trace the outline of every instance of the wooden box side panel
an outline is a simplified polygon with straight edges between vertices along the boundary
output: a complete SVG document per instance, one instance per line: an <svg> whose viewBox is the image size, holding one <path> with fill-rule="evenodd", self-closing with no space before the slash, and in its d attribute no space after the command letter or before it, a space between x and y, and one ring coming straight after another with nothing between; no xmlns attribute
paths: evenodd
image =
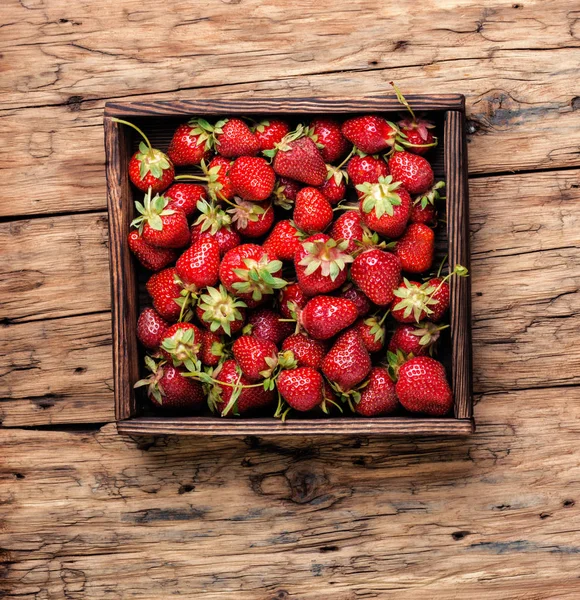
<svg viewBox="0 0 580 600"><path fill-rule="evenodd" d="M106 116L104 121L105 139L110 262L112 305L113 357L113 372L116 420L128 419L136 414L136 405L133 384L138 378L139 372L136 332L137 310L137 287L135 270L127 244L127 232L129 231L132 211L128 207L132 197L129 187L128 172L128 162L130 154L130 133Z"/></svg>
<svg viewBox="0 0 580 600"><path fill-rule="evenodd" d="M470 269L468 184L467 175L467 149L464 124L464 114L457 111L448 111L445 120L445 158L447 201L447 227L449 250L449 264L452 269L457 263ZM450 281L450 317L452 348L452 384L455 400L455 417L461 419L472 418L472 369L471 320L471 289L469 277L452 277Z"/></svg>

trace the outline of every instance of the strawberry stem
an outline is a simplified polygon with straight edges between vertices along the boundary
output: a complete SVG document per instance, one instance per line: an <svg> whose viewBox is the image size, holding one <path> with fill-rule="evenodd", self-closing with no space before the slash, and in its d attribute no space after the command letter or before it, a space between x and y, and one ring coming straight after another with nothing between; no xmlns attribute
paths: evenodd
<svg viewBox="0 0 580 600"><path fill-rule="evenodd" d="M114 122L126 125L132 128L138 132L142 137L146 143L149 149L152 150L152 146L148 138L140 128L133 124L127 121L113 117L111 120Z"/></svg>
<svg viewBox="0 0 580 600"><path fill-rule="evenodd" d="M397 97L398 101L405 106L411 115L414 121L415 119L416 121L416 117L414 113L414 112L402 93L395 83L391 80L390 84L393 88Z"/></svg>
<svg viewBox="0 0 580 600"><path fill-rule="evenodd" d="M207 178L205 177L197 176L188 174L184 174L182 175L178 175L174 177L174 180L195 180L200 181L207 182Z"/></svg>

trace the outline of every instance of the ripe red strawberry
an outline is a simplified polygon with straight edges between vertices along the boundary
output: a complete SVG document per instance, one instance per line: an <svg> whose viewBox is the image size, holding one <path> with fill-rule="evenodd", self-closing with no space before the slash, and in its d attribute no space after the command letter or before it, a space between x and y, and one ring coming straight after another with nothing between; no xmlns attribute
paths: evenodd
<svg viewBox="0 0 580 600"><path fill-rule="evenodd" d="M380 320L376 317L370 317L366 319L361 319L355 323L354 327L359 334L368 352L373 353L382 350L385 340L385 329Z"/></svg>
<svg viewBox="0 0 580 600"><path fill-rule="evenodd" d="M176 183L164 192L164 197L169 199L168 209L178 209L183 211L187 217L191 217L195 213L199 201L206 201L206 191L203 185L182 183Z"/></svg>
<svg viewBox="0 0 580 600"><path fill-rule="evenodd" d="M199 359L203 365L213 367L217 366L223 354L224 345L219 335L208 330L201 330L201 345L199 353Z"/></svg>
<svg viewBox="0 0 580 600"><path fill-rule="evenodd" d="M429 357L422 356L413 358L406 362L400 367L396 387L396 392L402 407L411 412L425 413L431 416L442 416L448 413L453 405L453 396L447 380L444 366L439 362Z"/></svg>
<svg viewBox="0 0 580 600"><path fill-rule="evenodd" d="M137 127L129 122L115 118L111 118L114 122L126 125L132 128L140 134L144 141L140 143L139 149L130 159L128 167L129 177L132 183L139 189L146 192L150 187L153 193L161 192L167 188L172 183L175 173L173 164L167 155L151 146L150 142L145 134Z"/></svg>
<svg viewBox="0 0 580 600"><path fill-rule="evenodd" d="M257 337L253 335L243 335L236 339L232 347L233 355L239 366L243 374L251 381L258 381L269 377L276 365L278 360L277 355L278 353L276 345L267 339Z"/></svg>
<svg viewBox="0 0 580 600"><path fill-rule="evenodd" d="M423 285L417 282L411 281L404 278L403 282L394 292L395 297L391 305L391 314L396 321L403 323L410 323L423 321L432 313L433 305L438 304L438 300L431 299L430 295L435 291L435 287L431 286L429 282Z"/></svg>
<svg viewBox="0 0 580 600"><path fill-rule="evenodd" d="M450 290L449 283L441 278L433 278L427 282L429 287L434 288L434 291L429 294L433 303L429 307L432 311L427 318L431 321L435 323L439 322L444 316L449 308L450 300Z"/></svg>
<svg viewBox="0 0 580 600"><path fill-rule="evenodd" d="M150 376L137 382L134 387L147 386L148 397L156 407L169 411L189 412L201 409L205 403L205 397L202 387L198 381L183 376L184 371L169 364L157 365L151 357L146 357L145 361L148 368L152 373Z"/></svg>
<svg viewBox="0 0 580 600"><path fill-rule="evenodd" d="M153 246L161 248L180 248L188 244L190 240L189 227L185 213L180 210L167 208L170 199L157 195L152 199L150 188L142 204L135 201L135 205L140 215L132 221L131 225L138 228L140 234L145 242Z"/></svg>
<svg viewBox="0 0 580 600"><path fill-rule="evenodd" d="M242 156L235 160L230 170L230 178L234 191L244 199L252 201L264 201L272 194L275 183L275 174L272 168L265 159L260 157Z"/></svg>
<svg viewBox="0 0 580 600"><path fill-rule="evenodd" d="M323 231L329 226L333 218L333 212L331 204L319 190L313 187L305 187L298 192L295 203L293 217L297 228L305 232L310 234Z"/></svg>
<svg viewBox="0 0 580 600"><path fill-rule="evenodd" d="M260 150L260 145L259 141L247 124L240 119L234 118L223 120L216 124L213 134L216 141L215 145L219 154L227 158L234 158L242 156L255 156Z"/></svg>
<svg viewBox="0 0 580 600"><path fill-rule="evenodd" d="M402 270L409 273L421 273L429 270L432 266L435 248L435 234L431 228L424 224L417 223L413 223L408 226L406 231L398 241L393 252L400 259Z"/></svg>
<svg viewBox="0 0 580 600"><path fill-rule="evenodd" d="M355 329L350 329L340 335L322 362L322 371L329 381L335 385L341 392L347 392L366 378L371 368L371 361L368 353L359 335Z"/></svg>
<svg viewBox="0 0 580 600"><path fill-rule="evenodd" d="M328 201L332 205L336 205L345 198L347 189L346 185L347 181L346 176L346 172L331 166L327 165L328 172L326 181L319 188L321 193Z"/></svg>
<svg viewBox="0 0 580 600"><path fill-rule="evenodd" d="M303 334L299 333L290 336L285 339L282 345L282 351L292 351L298 367L310 367L316 370L320 368L327 349L323 342L310 338Z"/></svg>
<svg viewBox="0 0 580 600"><path fill-rule="evenodd" d="M176 272L187 290L194 292L206 287L215 285L218 281L219 277L220 253L218 243L210 234L206 233L201 236L190 248L183 253L176 263Z"/></svg>
<svg viewBox="0 0 580 600"><path fill-rule="evenodd" d="M245 300L261 301L264 295L272 294L275 289L280 289L286 286L286 281L280 278L282 263L278 260L271 260L267 253L261 246L254 244L243 244L225 253L219 271L220 279L224 286L232 293Z"/></svg>
<svg viewBox="0 0 580 600"><path fill-rule="evenodd" d="M270 257L285 261L289 261L293 260L296 253L301 247L301 243L303 236L296 228L291 220L283 220L277 222L268 237L262 245Z"/></svg>
<svg viewBox="0 0 580 600"><path fill-rule="evenodd" d="M129 232L128 241L129 247L141 264L147 269L153 271L158 271L166 267L177 259L178 254L174 249L166 248L158 248L149 244L143 240L138 230L133 230Z"/></svg>
<svg viewBox="0 0 580 600"><path fill-rule="evenodd" d="M203 159L200 164L203 175L190 175L192 174L177 175L174 179L178 181L185 180L193 180L206 183L208 193L213 202L219 202L225 200L231 200L234 196L234 192L230 177L230 172L232 163L229 159L222 156L215 156L207 166Z"/></svg>
<svg viewBox="0 0 580 600"><path fill-rule="evenodd" d="M323 118L313 120L309 129L319 148L323 158L328 163L332 163L337 161L346 154L350 145L342 134L340 124L333 119Z"/></svg>
<svg viewBox="0 0 580 600"><path fill-rule="evenodd" d="M353 323L357 318L358 314L356 306L353 302L344 298L320 295L311 299L300 312L299 318L301 324L310 336L319 340L324 340L332 338L338 333Z"/></svg>
<svg viewBox="0 0 580 600"><path fill-rule="evenodd" d="M319 233L306 239L296 253L294 259L294 264L298 283L306 295L311 296L327 293L337 289L345 282L347 275L346 265L353 261L353 257L346 253L347 241L338 242L325 234Z"/></svg>
<svg viewBox="0 0 580 600"><path fill-rule="evenodd" d="M145 308L140 315L137 324L137 338L145 348L154 351L158 350L161 343L165 336L166 331L169 325L153 308Z"/></svg>
<svg viewBox="0 0 580 600"><path fill-rule="evenodd" d="M258 203L245 200L236 197L235 202L236 206L227 210L228 214L231 215L232 225L239 234L249 238L254 238L264 236L271 228L274 221L274 213L271 202L267 201Z"/></svg>
<svg viewBox="0 0 580 600"><path fill-rule="evenodd" d="M437 222L437 212L434 206L429 203L424 209L420 203L414 202L412 206L410 215L409 220L410 223L422 223L431 226L435 226Z"/></svg>
<svg viewBox="0 0 580 600"><path fill-rule="evenodd" d="M225 255L227 251L240 245L241 239L239 234L231 228L229 224L230 218L227 214L219 209L212 209L224 216L218 216L216 221L212 221L212 217L205 219L206 215L202 214L191 228L191 241L193 245L200 237L208 233L213 236L218 245L221 256Z"/></svg>
<svg viewBox="0 0 580 600"><path fill-rule="evenodd" d="M424 322L417 324L399 324L393 333L388 348L389 352L396 353L399 349L406 355L411 354L418 356L426 355L437 341L440 335L441 328L429 322Z"/></svg>
<svg viewBox="0 0 580 600"><path fill-rule="evenodd" d="M289 406L300 412L306 412L315 408L321 404L323 399L323 378L316 370L310 367L301 367L293 369L281 371L277 381L278 389L280 393Z"/></svg>
<svg viewBox="0 0 580 600"><path fill-rule="evenodd" d="M198 303L196 307L196 314L200 323L211 331L219 335L224 334L230 336L241 330L245 322L246 310L245 312L246 304L228 293L224 286L220 285L218 289L212 287L208 287L205 294L201 295Z"/></svg>
<svg viewBox="0 0 580 600"><path fill-rule="evenodd" d="M360 157L362 156L355 155L349 161L346 169L351 183L355 186L366 183L377 183L380 177L386 177L390 174L387 163L380 158L369 156Z"/></svg>
<svg viewBox="0 0 580 600"><path fill-rule="evenodd" d="M231 359L226 361L215 370L213 376L217 382L222 382L226 385L215 384L210 390L208 402L213 412L229 417L236 415L246 415L267 407L272 404L274 397L274 392L261 387L241 388L232 387L237 384L243 386L251 385L251 381L242 374L235 360Z"/></svg>
<svg viewBox="0 0 580 600"><path fill-rule="evenodd" d="M248 326L244 329L244 333L250 333L255 337L265 339L270 341L277 346L286 338L293 333L294 329L292 323L281 321L281 315L270 309L259 309L251 314L248 321Z"/></svg>
<svg viewBox="0 0 580 600"><path fill-rule="evenodd" d="M408 193L399 182L393 182L390 175L385 178L379 178L379 182L372 184L366 183L355 186L361 194L360 210L364 224L372 230L389 238L398 238L403 234L408 221L411 209L411 199Z"/></svg>
<svg viewBox="0 0 580 600"><path fill-rule="evenodd" d="M167 153L175 166L197 165L203 160L208 160L211 155L212 145L210 136L210 132L203 128L200 122L208 123L202 119L193 119L187 123L180 124L176 130L170 143Z"/></svg>
<svg viewBox="0 0 580 600"><path fill-rule="evenodd" d="M260 146L260 150L270 150L275 148L276 144L280 143L285 136L289 133L289 125L284 121L276 119L268 119L260 122L253 127L253 132L258 141Z"/></svg>
<svg viewBox="0 0 580 600"><path fill-rule="evenodd" d="M428 161L421 156L404 151L398 151L391 156L388 163L391 174L394 180L402 183L405 188L409 193L414 195L423 193L433 186L434 180L434 173Z"/></svg>
<svg viewBox="0 0 580 600"><path fill-rule="evenodd" d="M182 285L177 275L175 268L167 268L151 276L146 285L146 289L152 299L155 310L159 313L161 317L170 322L176 321L180 317L181 307L177 301L182 300L181 292L183 291Z"/></svg>
<svg viewBox="0 0 580 600"><path fill-rule="evenodd" d="M285 318L296 318L296 310L301 309L306 305L308 298L297 283L294 283L289 285L280 291L279 300L279 308L281 315Z"/></svg>
<svg viewBox="0 0 580 600"><path fill-rule="evenodd" d="M382 117L371 115L367 115L350 119L344 122L341 129L343 135L361 151L367 154L377 154L395 145L397 139L398 129L393 123L387 121Z"/></svg>
<svg viewBox="0 0 580 600"><path fill-rule="evenodd" d="M399 259L392 254L375 248L363 252L356 257L351 268L351 279L365 294L371 301L380 306L385 306L392 302L394 295L394 291L397 287L401 278L401 268Z"/></svg>
<svg viewBox="0 0 580 600"><path fill-rule="evenodd" d="M324 160L315 142L309 137L305 137L304 127L300 126L295 131L290 133L278 144L274 150L263 152L268 156L275 155L273 165L274 171L280 176L296 180L311 186L320 186L325 182L327 170Z"/></svg>
<svg viewBox="0 0 580 600"><path fill-rule="evenodd" d="M356 242L362 242L366 230L363 228L361 216L359 210L348 210L338 217L333 224L330 233L331 237L338 242L347 240L348 244L344 250L348 253L353 253L359 246Z"/></svg>
<svg viewBox="0 0 580 600"><path fill-rule="evenodd" d="M275 205L288 210L293 206L298 192L303 187L301 183L285 177L280 177L273 193Z"/></svg>
<svg viewBox="0 0 580 600"><path fill-rule="evenodd" d="M363 317L369 313L371 309L371 304L369 300L365 294L361 290L351 285L353 284L348 284L348 287L341 292L340 297L353 301L357 308L358 317Z"/></svg>
<svg viewBox="0 0 580 600"><path fill-rule="evenodd" d="M399 405L395 391L395 383L391 380L388 370L383 367L373 367L370 372L368 384L361 393L361 397L355 408L356 412L363 416L372 417L385 416L391 414L396 411Z"/></svg>
<svg viewBox="0 0 580 600"><path fill-rule="evenodd" d="M174 367L183 366L190 371L196 371L198 368L197 361L202 339L201 330L192 323L180 322L170 326L166 331L160 347L163 355Z"/></svg>

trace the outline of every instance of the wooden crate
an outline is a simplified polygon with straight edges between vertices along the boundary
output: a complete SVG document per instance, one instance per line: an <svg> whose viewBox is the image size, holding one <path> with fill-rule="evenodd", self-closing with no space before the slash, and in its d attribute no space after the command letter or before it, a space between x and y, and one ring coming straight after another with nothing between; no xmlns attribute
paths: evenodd
<svg viewBox="0 0 580 600"><path fill-rule="evenodd" d="M144 128L154 145L165 149L177 124L191 116L276 115L294 120L305 115L337 115L342 118L368 112L384 114L393 120L402 109L394 94L379 97L347 98L205 100L106 103L104 120L107 173L112 294L113 355L116 414L119 432L127 434L239 435L352 434L411 435L466 435L474 430L472 411L472 392L471 307L469 278L451 278L450 335L448 369L454 394L454 415L447 418L391 417L366 419L361 417L313 418L292 419L283 423L274 418L228 419L208 416L184 417L146 416L133 388L134 383L140 378L140 352L136 336L136 324L139 307L138 265L131 255L127 242L129 225L134 215L134 199L139 197L129 183L127 165L136 143L131 129L113 122L110 117L128 119ZM433 161L435 173L446 180L447 212L447 250L450 265L460 264L470 267L467 168L464 96L456 94L443 95L410 95L406 98L416 111L424 112L438 124L439 146Z"/></svg>

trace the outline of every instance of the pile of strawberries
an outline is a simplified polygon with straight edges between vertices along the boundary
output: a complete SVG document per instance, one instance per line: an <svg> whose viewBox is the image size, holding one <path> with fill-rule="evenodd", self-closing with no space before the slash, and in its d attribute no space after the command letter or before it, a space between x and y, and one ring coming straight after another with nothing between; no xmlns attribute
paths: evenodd
<svg viewBox="0 0 580 600"><path fill-rule="evenodd" d="M134 255L152 273L146 285L153 304L138 317L137 336L148 352L144 363L152 374L135 385L147 387L149 399L160 408L190 414L208 407L219 416L271 414L284 419L291 410L319 415L352 412L368 417L407 412L441 416L451 411L453 398L444 367L433 356L449 303L449 276L467 274L459 264L446 276L430 272L433 267L437 206L443 182L436 182L430 163L423 155L436 145L432 123L417 118L401 96L410 116L395 124L377 115L358 116L341 122L321 117L291 128L287 121L272 118L258 122L232 117L215 122L195 117L177 128L166 154L152 147L144 133L134 127L144 138L129 164L129 178L146 195L127 239ZM197 173L175 175L175 167L194 167Z"/></svg>

